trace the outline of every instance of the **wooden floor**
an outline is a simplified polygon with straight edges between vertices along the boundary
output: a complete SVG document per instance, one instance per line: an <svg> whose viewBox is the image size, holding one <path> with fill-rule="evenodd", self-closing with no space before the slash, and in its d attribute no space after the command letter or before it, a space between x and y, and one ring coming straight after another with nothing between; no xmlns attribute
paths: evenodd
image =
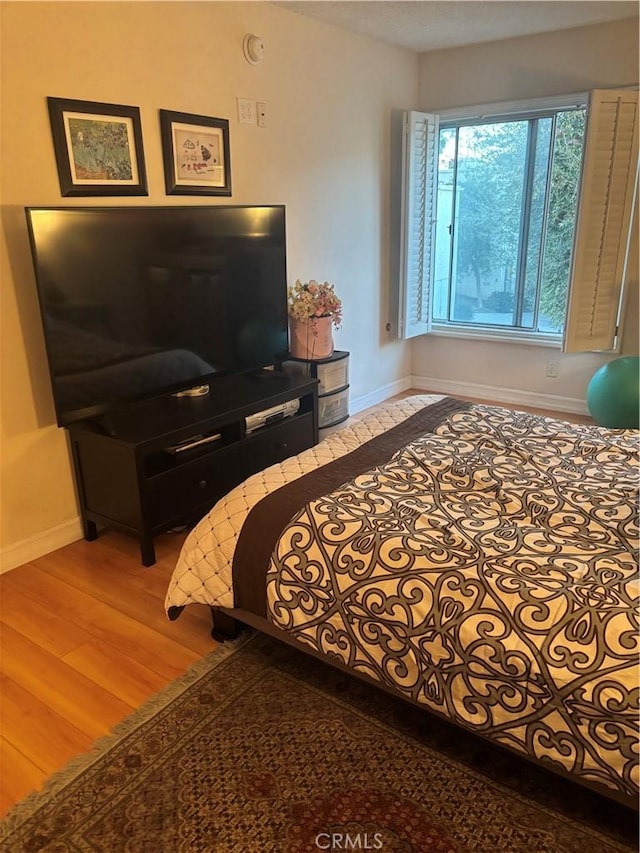
<svg viewBox="0 0 640 853"><path fill-rule="evenodd" d="M191 605L176 622L168 622L162 603L185 534L168 534L156 540L157 564L149 569L141 566L136 539L108 530L94 542L79 541L0 576L0 810L2 814L72 758L88 750L93 742L179 675L216 645L210 636L210 614L207 606ZM560 415L565 420L588 422L588 417Z"/></svg>
<svg viewBox="0 0 640 853"><path fill-rule="evenodd" d="M2 814L77 754L87 751L93 742L216 646L210 635L210 615L207 606L191 605L176 622L168 622L162 603L185 534L166 535L156 540L157 564L149 569L141 566L136 539L108 530L94 542L79 541L0 576L0 809Z"/></svg>

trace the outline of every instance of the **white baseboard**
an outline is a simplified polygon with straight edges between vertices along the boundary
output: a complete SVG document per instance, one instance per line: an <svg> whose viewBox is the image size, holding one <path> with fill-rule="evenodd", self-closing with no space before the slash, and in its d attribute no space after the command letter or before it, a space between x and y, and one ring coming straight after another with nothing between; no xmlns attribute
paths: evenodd
<svg viewBox="0 0 640 853"><path fill-rule="evenodd" d="M432 378L423 376L412 375L383 386L368 394L354 399L350 403L350 412L354 415L397 394L410 389L454 396L459 395L514 405L520 405L553 411L585 415L589 414L586 401L579 398L568 398L554 395L503 387Z"/></svg>
<svg viewBox="0 0 640 853"><path fill-rule="evenodd" d="M410 387L419 390L431 391L435 393L442 393L452 396L459 395L515 405L521 405L554 411L588 415L589 413L586 401L578 398L567 398L554 395L516 389L439 379L413 375L410 379Z"/></svg>
<svg viewBox="0 0 640 853"><path fill-rule="evenodd" d="M0 574L8 571L78 540L84 537L80 518L76 517L60 525L8 546L0 551Z"/></svg>
<svg viewBox="0 0 640 853"><path fill-rule="evenodd" d="M350 413L354 415L395 395L413 387L411 383L412 377L408 376L402 379L397 380L384 386L370 393L354 399L349 402Z"/></svg>

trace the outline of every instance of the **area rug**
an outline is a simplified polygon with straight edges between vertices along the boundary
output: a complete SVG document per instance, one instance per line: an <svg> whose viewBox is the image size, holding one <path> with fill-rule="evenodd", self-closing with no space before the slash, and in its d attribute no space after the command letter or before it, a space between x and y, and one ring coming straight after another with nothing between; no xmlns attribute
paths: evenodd
<svg viewBox="0 0 640 853"><path fill-rule="evenodd" d="M379 690L260 634L249 635L215 650L185 676L126 721L110 737L12 810L1 825L0 849L14 853L69 853L79 851L122 853L315 853L319 850L376 850L409 853L463 853L467 851L529 853L630 851L638 849L634 813L464 733Z"/></svg>

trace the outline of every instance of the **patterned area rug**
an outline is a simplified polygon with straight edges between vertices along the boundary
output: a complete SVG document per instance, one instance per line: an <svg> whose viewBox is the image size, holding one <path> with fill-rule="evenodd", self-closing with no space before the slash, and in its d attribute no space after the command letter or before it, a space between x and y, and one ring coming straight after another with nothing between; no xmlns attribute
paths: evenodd
<svg viewBox="0 0 640 853"><path fill-rule="evenodd" d="M110 737L13 810L1 824L0 849L17 853L89 851L108 853L316 853L320 850L376 850L409 853L462 853L466 851L532 853L629 851L638 849L634 813L497 749L388 695L262 635L245 636L214 651L184 677L126 721Z"/></svg>

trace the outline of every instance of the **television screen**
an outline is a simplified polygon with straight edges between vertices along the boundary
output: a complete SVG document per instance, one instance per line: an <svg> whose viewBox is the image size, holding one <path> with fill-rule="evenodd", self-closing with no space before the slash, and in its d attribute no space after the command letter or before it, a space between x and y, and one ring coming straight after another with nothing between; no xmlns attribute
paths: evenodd
<svg viewBox="0 0 640 853"><path fill-rule="evenodd" d="M64 425L81 418L98 415L123 404L211 382L218 376L249 371L273 364L287 349L285 206L134 207L26 209L58 424Z"/></svg>

